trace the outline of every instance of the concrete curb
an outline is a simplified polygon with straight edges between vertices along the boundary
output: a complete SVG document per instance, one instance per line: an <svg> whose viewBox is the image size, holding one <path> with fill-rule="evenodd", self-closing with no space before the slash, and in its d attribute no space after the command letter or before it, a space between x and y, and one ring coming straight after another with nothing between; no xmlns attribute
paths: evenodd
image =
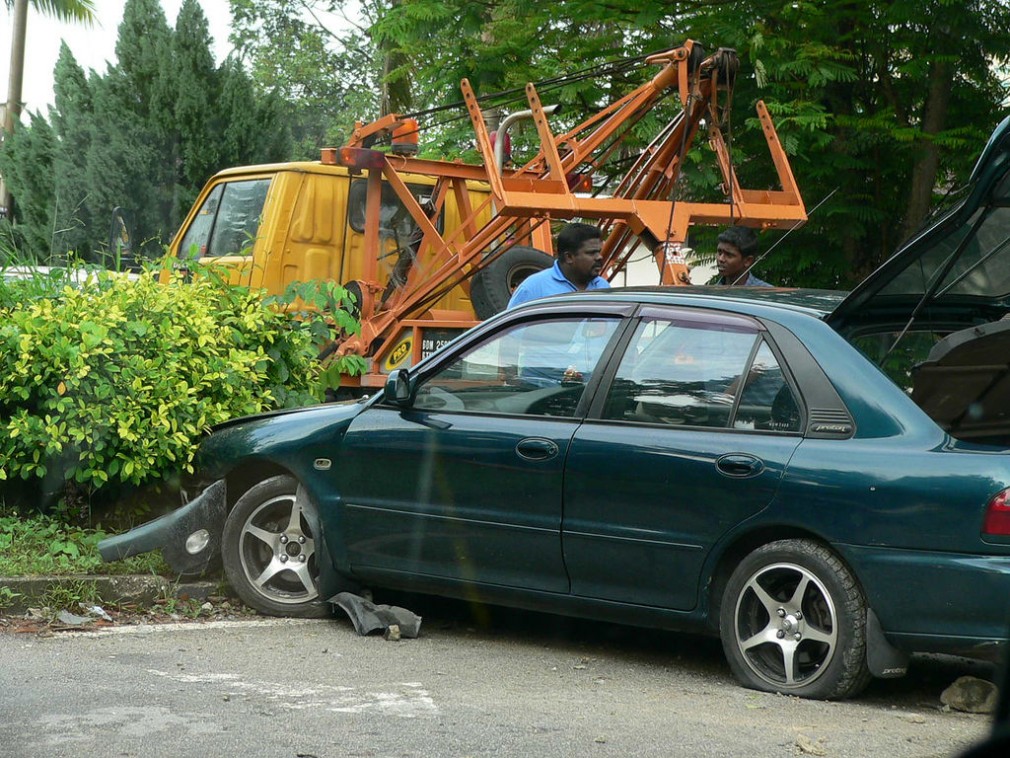
<svg viewBox="0 0 1010 758"><path fill-rule="evenodd" d="M63 588L72 592L79 592L82 584L93 585L101 602L113 605L149 605L159 598L168 598L206 600L211 595L226 593L222 581L174 581L159 576L137 575L72 575L60 576L0 577L0 590L8 589L13 597L0 606L0 615L18 615L26 613L29 607L38 607L44 604L46 596ZM0 595L0 604L5 599Z"/></svg>

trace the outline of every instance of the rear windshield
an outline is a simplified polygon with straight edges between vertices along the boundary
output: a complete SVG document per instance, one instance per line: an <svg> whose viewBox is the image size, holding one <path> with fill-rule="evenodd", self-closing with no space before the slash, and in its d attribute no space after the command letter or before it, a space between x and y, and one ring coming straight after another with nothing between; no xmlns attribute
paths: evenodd
<svg viewBox="0 0 1010 758"><path fill-rule="evenodd" d="M939 277L940 283L936 293L937 299L947 295L965 295L999 299L1010 295L1010 173L993 191L992 205L979 209L966 223L935 239L918 260L880 290L881 295L923 294Z"/></svg>

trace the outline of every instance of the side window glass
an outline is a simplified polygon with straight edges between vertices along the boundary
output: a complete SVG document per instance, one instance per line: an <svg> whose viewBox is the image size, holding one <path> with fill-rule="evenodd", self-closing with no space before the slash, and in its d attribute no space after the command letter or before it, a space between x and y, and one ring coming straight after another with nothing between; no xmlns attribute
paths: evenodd
<svg viewBox="0 0 1010 758"><path fill-rule="evenodd" d="M232 182L224 185L224 190L211 236L210 244L206 254L213 257L240 254L243 250L252 246L256 236L271 179Z"/></svg>
<svg viewBox="0 0 1010 758"><path fill-rule="evenodd" d="M382 298L388 297L395 288L404 285L417 256L423 233L389 184L382 182L381 189L379 232L379 263L388 277L388 286ZM353 231L363 234L366 218L367 181L358 179L351 184L348 197L348 224ZM408 189L431 217L433 210L431 206L432 186L409 184ZM433 221L437 229L443 230L443 219L441 215Z"/></svg>
<svg viewBox="0 0 1010 758"><path fill-rule="evenodd" d="M380 224L380 233L385 236L397 239L404 245L416 229L416 223L390 185L384 182L381 186ZM364 233L366 215L367 181L359 179L351 183L348 198L348 223L352 230L359 233ZM431 187L411 184L407 187L423 206L430 200Z"/></svg>
<svg viewBox="0 0 1010 758"><path fill-rule="evenodd" d="M414 407L419 409L570 417L574 415L586 387L620 322L618 318L586 318L582 319L556 319L517 326L497 335L444 367L420 386L415 397Z"/></svg>
<svg viewBox="0 0 1010 758"><path fill-rule="evenodd" d="M220 184L215 186L205 200L186 232L179 246L178 253L179 257L183 259L199 258L207 256L209 239L218 210L224 185Z"/></svg>
<svg viewBox="0 0 1010 758"><path fill-rule="evenodd" d="M179 245L179 257L183 259L235 255L252 246L258 229L270 182L269 178L230 182L217 185L207 197Z"/></svg>
<svg viewBox="0 0 1010 758"><path fill-rule="evenodd" d="M741 393L733 426L737 428L770 431L797 432L800 428L800 410L792 390L786 381L778 362L767 343L762 342L748 371Z"/></svg>
<svg viewBox="0 0 1010 758"><path fill-rule="evenodd" d="M893 332L867 333L852 338L852 343L874 363L896 384L907 393L911 394L913 382L913 369L917 364L927 360L930 350L947 334L943 332L911 330L905 333ZM894 345L900 335L901 341Z"/></svg>
<svg viewBox="0 0 1010 758"><path fill-rule="evenodd" d="M685 322L658 319L641 321L620 364L604 408L604 418L676 425L725 428L730 426L736 396L743 373L758 336L756 331L733 324Z"/></svg>

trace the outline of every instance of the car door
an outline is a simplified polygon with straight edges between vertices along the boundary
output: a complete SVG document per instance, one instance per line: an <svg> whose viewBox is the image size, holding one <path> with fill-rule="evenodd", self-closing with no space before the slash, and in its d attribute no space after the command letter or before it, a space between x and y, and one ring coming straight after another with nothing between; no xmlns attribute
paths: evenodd
<svg viewBox="0 0 1010 758"><path fill-rule="evenodd" d="M412 406L407 409L380 403L358 416L342 442L342 489L350 567L362 575L379 572L567 592L569 585L562 558L560 534L563 468L572 436L580 423L588 386L597 380L597 364L615 338L621 319L615 315L546 317L511 324L485 339L463 348L417 379Z"/></svg>
<svg viewBox="0 0 1010 758"><path fill-rule="evenodd" d="M743 316L695 309L646 308L624 347L609 386L572 440L565 475L563 538L565 560L575 595L686 610L696 604L702 565L715 541L730 528L766 507L773 496L787 462L801 439L801 414L797 396L767 333L757 321Z"/></svg>

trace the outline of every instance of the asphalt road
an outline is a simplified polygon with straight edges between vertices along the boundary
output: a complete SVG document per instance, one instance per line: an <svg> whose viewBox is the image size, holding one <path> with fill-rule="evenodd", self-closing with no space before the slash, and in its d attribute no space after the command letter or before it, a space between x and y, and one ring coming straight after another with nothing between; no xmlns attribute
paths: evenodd
<svg viewBox="0 0 1010 758"><path fill-rule="evenodd" d="M359 637L345 618L314 622L258 620L137 627L50 635L0 634L0 756L258 756L279 758L489 756L852 756L954 756L987 733L989 717L942 710L938 693L958 675L992 676L992 668L957 659L916 658L906 679L875 682L860 700L840 703L814 702L744 690L732 680L716 640L502 611L472 613L463 606L417 600L412 609L425 615L421 638L394 642L378 636Z"/></svg>

